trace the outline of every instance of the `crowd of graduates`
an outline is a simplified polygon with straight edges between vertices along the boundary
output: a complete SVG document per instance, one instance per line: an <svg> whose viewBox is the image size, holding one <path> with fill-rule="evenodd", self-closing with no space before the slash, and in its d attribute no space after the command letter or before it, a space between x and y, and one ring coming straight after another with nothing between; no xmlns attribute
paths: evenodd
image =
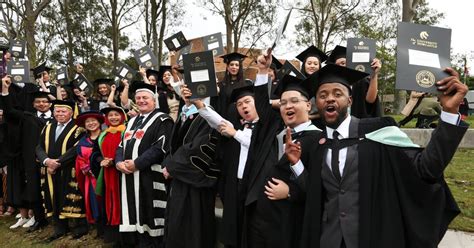
<svg viewBox="0 0 474 248"><path fill-rule="evenodd" d="M4 51L0 71L2 82L0 129L0 165L2 169L2 200L0 215L18 215L10 230L26 228L31 233L53 224L54 232L48 242L70 235L76 240L95 229L98 237L118 247L214 247L217 241L228 247L437 247L449 223L460 212L443 178L443 172L467 129L458 112L467 89L453 69L445 69L450 76L439 82L439 124L426 149L420 148L398 129L399 124L389 117L383 117L377 91L381 61L375 58L368 73L346 68L346 48L337 45L329 54L311 45L296 57L301 63L300 76L278 73L283 64L269 50L254 60L258 71L254 80L244 79L243 54L231 53L221 56L227 66L225 76L217 83L218 95L201 99L194 97L178 65L153 68L137 68L139 81L120 80L119 84L112 78L95 79L89 92L76 81L85 72L79 63L72 81L61 85L51 78L51 69L44 63L32 69L35 82L12 83L12 77L6 74L8 61L12 59L9 50ZM215 210L217 196L223 203L223 214L217 231Z"/></svg>

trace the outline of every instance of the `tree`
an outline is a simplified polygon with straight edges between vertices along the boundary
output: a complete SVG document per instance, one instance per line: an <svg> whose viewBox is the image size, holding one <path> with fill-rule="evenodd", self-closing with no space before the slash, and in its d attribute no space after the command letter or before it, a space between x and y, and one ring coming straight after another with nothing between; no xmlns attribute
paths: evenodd
<svg viewBox="0 0 474 248"><path fill-rule="evenodd" d="M36 22L41 12L50 4L51 0L42 0L38 3L34 4L33 0L17 1L9 1L1 2L11 9L11 16L6 15L9 20L9 28L10 26L9 34L16 38L21 37L26 39L26 44L28 53L28 57L31 64L35 65L37 61L37 52L36 27ZM14 26L18 27L18 31L15 32ZM16 19L16 23L13 23L15 19ZM2 10L3 14L6 12Z"/></svg>
<svg viewBox="0 0 474 248"><path fill-rule="evenodd" d="M229 52L233 51L235 52L239 50L241 39L245 37L251 37L253 38L250 43L254 45L265 35L271 31L276 9L275 5L267 4L260 0L239 0L241 1L223 0L221 2L214 0L205 1L204 7L208 9L212 12L219 15L224 18L226 29L226 50Z"/></svg>
<svg viewBox="0 0 474 248"><path fill-rule="evenodd" d="M339 38L345 37L347 33L353 33L356 28L361 15L357 8L361 1L359 0L347 0L343 1L339 0L311 0L309 4L300 10L301 14L300 22L296 26L296 43L299 45L308 45L313 44L317 47L325 51L329 45Z"/></svg>
<svg viewBox="0 0 474 248"><path fill-rule="evenodd" d="M98 0L88 0L86 5L82 1L58 0L56 3L49 6L45 9L39 19L38 28L39 41L38 45L40 48L38 54L39 58L47 59L51 64L73 66L74 62L80 62L85 68L85 74L87 78L92 78L103 77L109 73L111 69L110 54L105 53L111 44L108 33L107 19L101 13L96 11L100 7Z"/></svg>
<svg viewBox="0 0 474 248"><path fill-rule="evenodd" d="M120 1L116 0L110 0L106 2L106 0L100 0L101 8L100 9L104 16L106 16L109 21L110 27L110 32L112 41L113 61L115 64L118 60L118 55L120 48L120 41L128 42L128 39L122 39L121 32L124 29L138 22L143 14L142 12L135 15L131 13L133 13L141 2L137 0L124 0Z"/></svg>

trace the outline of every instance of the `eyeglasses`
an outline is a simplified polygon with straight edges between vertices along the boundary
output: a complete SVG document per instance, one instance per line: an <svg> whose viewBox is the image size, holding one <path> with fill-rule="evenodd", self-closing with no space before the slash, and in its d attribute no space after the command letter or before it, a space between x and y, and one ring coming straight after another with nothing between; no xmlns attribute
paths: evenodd
<svg viewBox="0 0 474 248"><path fill-rule="evenodd" d="M308 102L308 100L299 98L297 97L293 97L288 99L283 99L279 101L280 106L284 107L288 105L288 103L292 103L290 104L295 105L297 104L301 101L304 102Z"/></svg>

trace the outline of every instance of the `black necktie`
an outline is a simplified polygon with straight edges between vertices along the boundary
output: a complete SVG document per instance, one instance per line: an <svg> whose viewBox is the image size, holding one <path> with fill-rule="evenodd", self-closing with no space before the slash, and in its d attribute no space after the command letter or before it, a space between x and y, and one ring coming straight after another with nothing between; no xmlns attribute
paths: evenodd
<svg viewBox="0 0 474 248"><path fill-rule="evenodd" d="M135 122L133 127L132 130L136 130L136 129L140 128L143 123L144 116L141 115L138 117L137 118L136 122Z"/></svg>
<svg viewBox="0 0 474 248"><path fill-rule="evenodd" d="M247 121L243 123L243 127L245 128L252 129L255 127L256 123L252 122L247 122Z"/></svg>
<svg viewBox="0 0 474 248"><path fill-rule="evenodd" d="M339 169L339 137L338 139L339 133L336 131L334 131L333 134L333 138L332 145L331 150L332 148L332 153L331 166L332 172L337 180L340 181L341 179L341 175Z"/></svg>

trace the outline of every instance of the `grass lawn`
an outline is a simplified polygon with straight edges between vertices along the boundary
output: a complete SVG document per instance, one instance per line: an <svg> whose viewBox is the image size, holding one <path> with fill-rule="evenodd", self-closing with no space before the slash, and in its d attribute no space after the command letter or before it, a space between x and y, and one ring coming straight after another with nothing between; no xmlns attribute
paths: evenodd
<svg viewBox="0 0 474 248"><path fill-rule="evenodd" d="M457 153L446 170L445 175L446 180L461 210L461 214L451 223L450 228L470 232L474 232L474 149L458 149Z"/></svg>
<svg viewBox="0 0 474 248"><path fill-rule="evenodd" d="M401 128L415 128L416 123L417 119L415 118L413 119ZM470 128L474 128L474 115L470 115L470 117L469 115L465 121L470 125ZM397 123L405 117L402 115L387 115L394 118Z"/></svg>

